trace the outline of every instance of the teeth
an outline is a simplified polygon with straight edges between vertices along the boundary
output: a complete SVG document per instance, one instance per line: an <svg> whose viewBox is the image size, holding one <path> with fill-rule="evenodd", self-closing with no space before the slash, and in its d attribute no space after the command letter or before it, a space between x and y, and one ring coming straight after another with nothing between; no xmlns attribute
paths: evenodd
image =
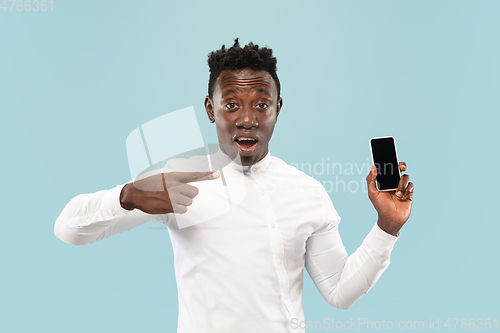
<svg viewBox="0 0 500 333"><path fill-rule="evenodd" d="M248 140L255 141L255 139L243 137L237 138L238 141Z"/></svg>

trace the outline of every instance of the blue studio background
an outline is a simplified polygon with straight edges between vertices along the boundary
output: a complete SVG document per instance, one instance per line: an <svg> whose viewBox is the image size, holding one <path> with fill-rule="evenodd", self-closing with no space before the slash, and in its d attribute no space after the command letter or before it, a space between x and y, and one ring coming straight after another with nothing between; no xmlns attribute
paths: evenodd
<svg viewBox="0 0 500 333"><path fill-rule="evenodd" d="M178 311L171 244L166 229L152 222L133 230L90 245L70 246L54 237L54 221L69 200L79 194L111 188L130 179L124 139L140 125L163 114L189 106L194 106L205 142L216 142L215 128L205 117L203 104L208 82L207 56L210 51L233 44L233 38L274 48L284 103L271 144L272 154L294 164L324 183L342 220L340 230L347 251L353 253L376 221L376 213L362 187L370 165L369 137L394 135L400 160L405 161L415 188L413 212L394 249L390 265L375 287L346 312L328 305L305 272L303 304L307 321L364 319L409 324L422 320L425 330L438 318L441 331L464 331L463 326L445 328L447 318L467 319L466 330L471 330L470 321L499 318L498 253L499 220L493 209L498 202L498 121L500 81L500 2L492 0L447 1L207 1L53 1L46 11L34 11L0 0L0 68L2 240L0 244L0 332L175 332ZM327 172L334 163L344 167ZM329 331L324 326L307 332Z"/></svg>

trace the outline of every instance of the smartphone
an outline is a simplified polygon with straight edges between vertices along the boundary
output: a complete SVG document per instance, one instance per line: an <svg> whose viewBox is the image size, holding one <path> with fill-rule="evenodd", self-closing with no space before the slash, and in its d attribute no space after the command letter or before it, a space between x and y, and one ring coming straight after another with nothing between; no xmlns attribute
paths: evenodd
<svg viewBox="0 0 500 333"><path fill-rule="evenodd" d="M391 136L381 137L372 138L369 140L372 159L372 163L377 167L377 172L376 183L378 191L389 191L397 189L401 176L401 172L399 168L395 139Z"/></svg>

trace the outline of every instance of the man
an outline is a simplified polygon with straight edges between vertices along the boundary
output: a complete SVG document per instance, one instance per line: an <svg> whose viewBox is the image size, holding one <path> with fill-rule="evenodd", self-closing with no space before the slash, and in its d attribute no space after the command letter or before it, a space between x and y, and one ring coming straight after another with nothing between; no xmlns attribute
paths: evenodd
<svg viewBox="0 0 500 333"><path fill-rule="evenodd" d="M243 180L244 200L227 212L208 221L182 229L174 218L195 209L200 190L194 184L208 183L207 192L223 174L218 172L182 172L189 169L175 168L185 160L176 160L167 165L177 172L164 172L108 190L76 196L65 208L56 222L55 233L58 238L73 245L91 243L130 229L149 221L160 221L167 225L174 251L179 303L178 332L303 332L302 273L305 266L324 298L335 307L347 309L372 287L389 264L390 254L401 228L410 215L414 187L407 174L402 176L397 191L379 192L375 186L376 167L367 175L368 195L378 213L378 219L360 247L351 256L347 255L338 232L339 217L327 193L317 181L271 155L268 146L283 103L272 50L251 43L241 48L236 38L233 47L212 52L208 60L210 68L209 93L205 100L205 108L210 122L215 123L219 142L219 151L210 158L215 165L227 165L224 174L228 183ZM406 170L406 165L401 161L400 170Z"/></svg>

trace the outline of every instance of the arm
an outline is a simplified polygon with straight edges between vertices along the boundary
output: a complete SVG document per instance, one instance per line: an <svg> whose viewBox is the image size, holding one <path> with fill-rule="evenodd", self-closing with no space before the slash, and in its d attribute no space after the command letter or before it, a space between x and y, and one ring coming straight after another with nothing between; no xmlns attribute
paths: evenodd
<svg viewBox="0 0 500 333"><path fill-rule="evenodd" d="M345 310L350 307L373 287L390 263L390 254L397 238L384 232L376 223L365 239L362 244L352 255L348 256L340 237L338 230L338 223L331 223L313 233L309 238L306 245L306 268L312 279L322 295L331 305Z"/></svg>
<svg viewBox="0 0 500 333"><path fill-rule="evenodd" d="M367 177L368 195L378 214L378 220L359 248L352 255L348 256L338 232L338 225L340 218L334 208L327 194L324 195L323 208L327 222L310 236L306 245L306 267L315 284L325 299L332 305L346 310L373 287L390 263L390 255L393 247L399 236L399 231L409 218L411 210L414 185L409 181L409 175L402 175L397 191L389 191L381 192L377 190L375 182L376 176L376 169L374 165ZM406 164L402 161L399 165L402 171L406 171Z"/></svg>
<svg viewBox="0 0 500 333"><path fill-rule="evenodd" d="M82 194L72 199L66 206L56 221L54 231L56 237L69 244L78 245L86 244L101 240L115 234L130 230L149 221L161 221L167 224L167 214L174 213L184 214L198 193L198 189L186 183L219 178L219 172L178 172L166 173L160 172L149 177L118 186L113 189L100 191L92 194Z"/></svg>
<svg viewBox="0 0 500 333"><path fill-rule="evenodd" d="M69 244L76 245L80 245L92 243L122 232L130 230L143 224L149 221L162 221L162 215L153 215L147 214L139 210L127 210L122 207L120 203L120 195L124 185L120 185L112 189L100 191L90 194L82 194L77 196L70 201L63 210L55 222L54 231L56 237L61 240Z"/></svg>

